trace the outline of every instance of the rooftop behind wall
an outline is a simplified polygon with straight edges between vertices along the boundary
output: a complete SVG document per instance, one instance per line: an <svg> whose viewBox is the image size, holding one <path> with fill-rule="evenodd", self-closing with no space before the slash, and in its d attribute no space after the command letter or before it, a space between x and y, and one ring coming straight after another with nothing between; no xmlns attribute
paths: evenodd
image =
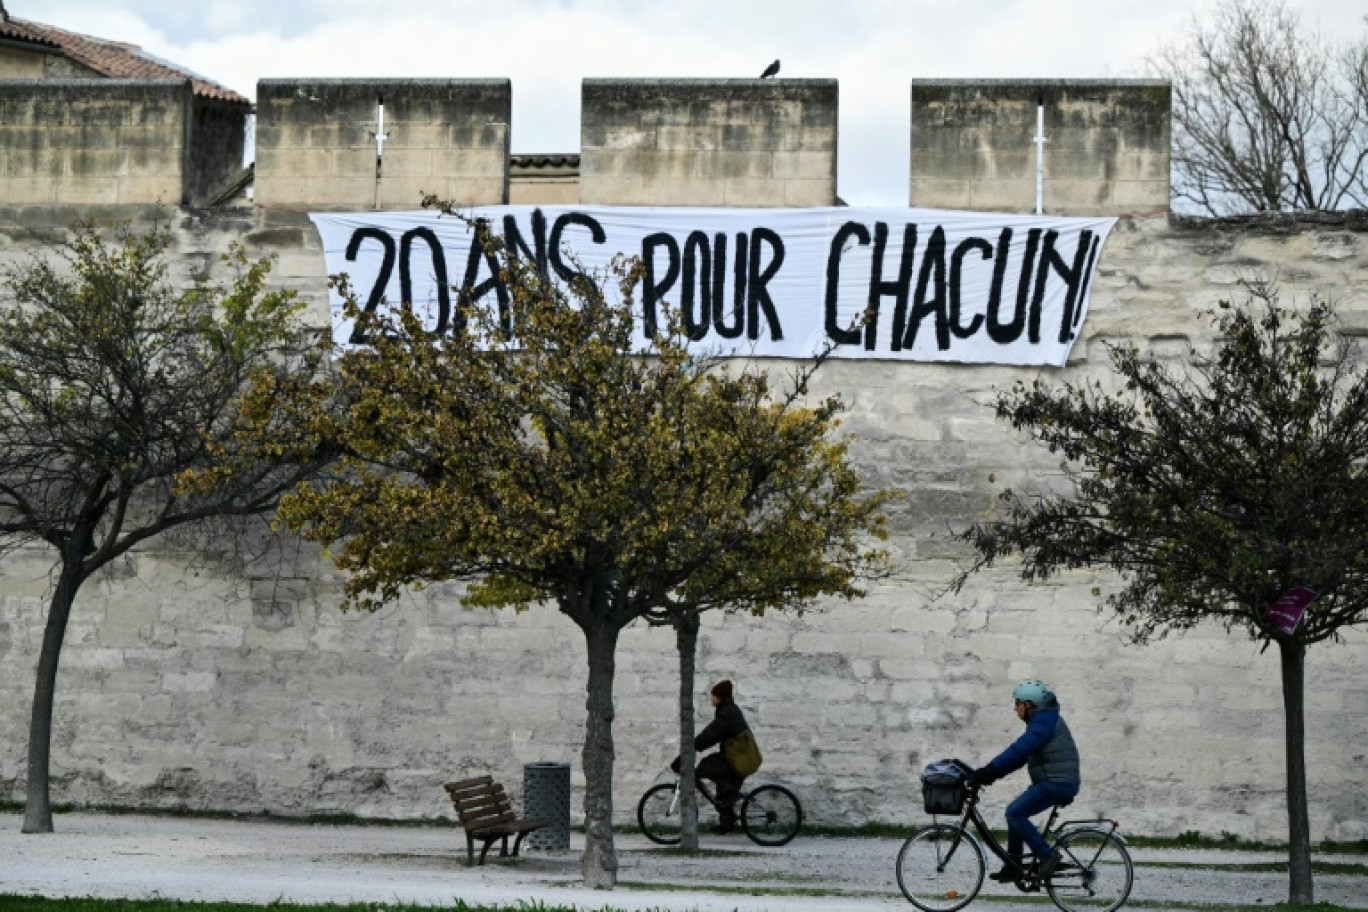
<svg viewBox="0 0 1368 912"><path fill-rule="evenodd" d="M178 205L194 203L185 186L186 152L192 101L191 84L185 80L27 79L0 81L0 199L8 205L138 205L151 204Z"/></svg>
<svg viewBox="0 0 1368 912"><path fill-rule="evenodd" d="M615 205L768 206L830 206L836 199L838 86L836 80L635 80L585 79L582 88L580 202Z"/></svg>
<svg viewBox="0 0 1368 912"><path fill-rule="evenodd" d="M1037 149L1035 142L1038 105L1045 122L1043 212L1064 215L1117 215L1167 212L1170 196L1170 86L1167 82L1134 80L914 80L911 87L910 204L921 207L1034 213L1036 201Z"/></svg>
<svg viewBox="0 0 1368 912"><path fill-rule="evenodd" d="M291 80L265 80L258 82L255 193L256 204L265 208L328 210L405 210L418 208L424 193L432 193L461 205L504 204L508 199L508 166L512 86L508 80ZM377 118L379 101L383 100L385 141L377 174Z"/></svg>

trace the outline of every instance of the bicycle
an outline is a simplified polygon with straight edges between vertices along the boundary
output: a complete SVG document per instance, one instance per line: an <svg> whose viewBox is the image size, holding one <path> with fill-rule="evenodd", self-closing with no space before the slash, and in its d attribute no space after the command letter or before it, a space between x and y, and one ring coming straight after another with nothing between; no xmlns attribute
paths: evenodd
<svg viewBox="0 0 1368 912"><path fill-rule="evenodd" d="M743 833L760 846L775 847L787 844L798 834L803 818L802 808L797 797L787 788L774 784L762 784L739 795L740 811L738 822ZM637 817L640 829L649 840L662 845L677 845L681 838L681 820L679 810L679 780L661 783L651 787L643 795L638 804ZM703 780L696 780L696 793L715 809L719 807L714 795Z"/></svg>
<svg viewBox="0 0 1368 912"><path fill-rule="evenodd" d="M1065 912L1114 912L1128 899L1133 883L1133 864L1114 820L1068 820L1056 826L1061 809L1072 803L1072 798L1053 807L1042 834L1051 848L1063 853L1061 861L1044 881L1033 863L1016 864L992 834L978 808L981 788L963 781L963 814L958 823L935 822L908 837L897 856L896 873L900 890L912 904L926 912L954 912L968 905L978 894L984 882L986 865L985 845L1001 861L1018 869L1014 885L1023 892L1039 892L1043 886L1053 903ZM955 759L967 778L971 767Z"/></svg>

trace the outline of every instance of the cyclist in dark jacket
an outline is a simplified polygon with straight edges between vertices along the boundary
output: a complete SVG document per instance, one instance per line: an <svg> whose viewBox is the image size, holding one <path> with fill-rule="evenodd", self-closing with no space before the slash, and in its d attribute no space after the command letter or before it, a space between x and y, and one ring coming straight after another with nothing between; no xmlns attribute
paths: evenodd
<svg viewBox="0 0 1368 912"><path fill-rule="evenodd" d="M695 775L697 779L708 779L716 783L716 799L719 811L718 833L727 833L735 829L737 819L735 805L744 779L731 766L720 750L703 758L698 764ZM710 694L712 704L715 708L715 717L695 738L695 750L700 752L721 744L746 730L748 726L742 712L733 700L732 682L723 679L713 687ZM671 767L677 774L681 762L677 756Z"/></svg>
<svg viewBox="0 0 1368 912"><path fill-rule="evenodd" d="M1059 860L1059 853L1050 849L1029 817L1077 796L1081 786L1079 755L1070 731L1061 715L1058 700L1040 681L1021 682L1014 690L1015 709L1019 718L1028 725L1026 732L1011 745L986 765L974 771L970 779L977 785L988 785L1026 764L1032 783L1006 810L1009 863L990 877L1000 882L1014 882L1020 870L1024 844L1029 847L1039 863L1041 878L1048 877Z"/></svg>

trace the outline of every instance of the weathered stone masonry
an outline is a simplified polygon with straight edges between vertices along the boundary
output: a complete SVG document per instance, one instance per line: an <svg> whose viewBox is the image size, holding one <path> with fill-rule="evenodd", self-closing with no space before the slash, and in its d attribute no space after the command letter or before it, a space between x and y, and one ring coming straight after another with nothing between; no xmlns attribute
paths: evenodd
<svg viewBox="0 0 1368 912"><path fill-rule="evenodd" d="M992 417L991 391L1023 378L1102 376L1104 340L1127 340L1168 359L1211 345L1205 310L1238 292L1241 275L1277 274L1291 297L1320 291L1337 299L1348 328L1368 332L1368 224L1350 217L1229 224L1175 219L1151 205L1129 208L1094 175L1153 174L1152 159L1133 145L1167 142L1167 132L1119 131L1093 146L1109 164L1100 171L1075 163L1100 211L1125 214L1105 249L1085 330L1067 370L841 361L823 368L820 391L844 395L857 459L873 485L902 487L910 495L892 514L898 575L855 603L821 603L799 617L708 616L701 638L700 683L728 675L766 750L764 775L795 786L816 823L908 822L922 818L916 774L925 761L955 754L980 762L1019 730L1007 697L1014 681L1036 675L1057 688L1085 758L1080 813L1115 813L1132 833L1229 832L1265 838L1284 829L1281 699L1276 656L1215 628L1137 648L1096 607L1116 580L1084 572L1026 587L1008 567L977 577L959 596L940 596L960 555L945 532L991 511L997 491L1057 480L1056 463ZM521 614L463 610L455 585L430 586L371 616L340 613L340 577L306 547L236 575L160 543L138 551L84 587L74 610L58 684L53 755L54 800L65 803L419 818L446 815L440 784L463 771L490 771L517 789L523 761L571 762L577 790L584 703L583 649L577 629L548 608ZM629 205L670 197L680 180L713 194L707 204L829 205L835 197L835 83L709 86L665 85L586 86L581 200ZM324 320L322 251L302 210L310 200L268 164L302 159L339 169L352 160L297 123L266 129L267 102L359 99L334 141L374 150L363 126L375 87L299 82L262 93L262 138L275 144L258 160L258 198L278 191L289 204L208 210L123 205L121 200L64 201L5 192L0 202L0 257L6 265L36 250L78 214L170 220L180 270L199 267L236 240L279 258L275 280L302 290ZM1342 643L1309 651L1307 738L1314 838L1367 837L1368 637L1356 630ZM634 626L623 637L617 684L617 814L627 823L640 793L674 753L675 656L670 633ZM36 549L0 562L0 784L0 796L22 799L28 712L51 557ZM482 152L460 156L472 204L502 201L507 176L477 177L508 142L498 84L480 86L483 126L464 131ZM950 188L960 136L914 142L913 187ZM399 86L389 86L396 146L422 149L409 169L453 181L435 128L405 137ZM1023 210L1034 201L1016 194L998 208L977 177L959 199L938 194L934 205ZM1108 101L1093 108L1108 125L1153 113ZM999 119L991 131L972 124L978 146L1012 144ZM1046 189L1074 211L1078 198L1061 177ZM431 128L438 102L407 108ZM786 144L814 154L779 158L772 147ZM765 147L728 140L742 126ZM1126 147L1140 172L1116 167ZM334 198L329 206L367 208L362 200ZM634 122L622 99L644 106Z"/></svg>

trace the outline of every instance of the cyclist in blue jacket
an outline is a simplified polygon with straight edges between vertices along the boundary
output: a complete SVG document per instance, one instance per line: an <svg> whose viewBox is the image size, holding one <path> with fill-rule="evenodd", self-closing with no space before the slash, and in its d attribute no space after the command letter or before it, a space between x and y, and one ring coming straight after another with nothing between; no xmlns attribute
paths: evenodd
<svg viewBox="0 0 1368 912"><path fill-rule="evenodd" d="M1042 880L1050 875L1059 862L1059 852L1050 850L1030 817L1076 796L1080 788L1080 759L1072 735L1060 712L1060 705L1054 694L1040 681L1028 680L1016 686L1013 693L1016 714L1027 726L1026 732L1000 754L971 774L970 779L976 785L989 785L1026 764L1032 784L1006 808L1009 863L989 877L1000 882L1015 882L1022 867L1023 845L1029 847L1038 863Z"/></svg>

